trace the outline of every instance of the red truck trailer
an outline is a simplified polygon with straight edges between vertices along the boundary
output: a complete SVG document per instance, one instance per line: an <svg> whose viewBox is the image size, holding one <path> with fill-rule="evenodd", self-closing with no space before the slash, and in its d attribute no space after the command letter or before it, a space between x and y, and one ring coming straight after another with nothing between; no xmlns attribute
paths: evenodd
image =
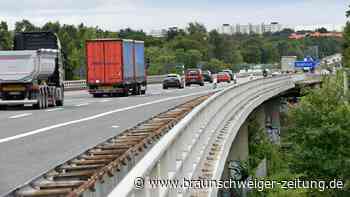
<svg viewBox="0 0 350 197"><path fill-rule="evenodd" d="M147 82L146 67L144 53L144 42L140 41L115 39L95 39L95 40L86 40L87 74L87 81L89 89L89 93L96 97L100 97L104 95L114 96L117 95L122 95L127 96L130 92L134 95L145 94L146 92Z"/></svg>

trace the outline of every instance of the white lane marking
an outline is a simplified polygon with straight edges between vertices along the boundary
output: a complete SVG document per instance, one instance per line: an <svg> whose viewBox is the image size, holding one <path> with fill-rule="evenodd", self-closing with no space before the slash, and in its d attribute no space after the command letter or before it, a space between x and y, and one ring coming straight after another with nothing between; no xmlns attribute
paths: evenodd
<svg viewBox="0 0 350 197"><path fill-rule="evenodd" d="M90 100L86 99L65 99L65 102L75 102L79 101L82 102L86 102Z"/></svg>
<svg viewBox="0 0 350 197"><path fill-rule="evenodd" d="M65 108L56 108L52 109L46 110L46 112L50 112L62 110Z"/></svg>
<svg viewBox="0 0 350 197"><path fill-rule="evenodd" d="M77 107L86 106L90 104L88 103L81 103L83 104L74 105Z"/></svg>
<svg viewBox="0 0 350 197"><path fill-rule="evenodd" d="M98 102L101 103L110 102L112 100L110 99L105 99Z"/></svg>
<svg viewBox="0 0 350 197"><path fill-rule="evenodd" d="M32 115L32 113L23 113L25 114L21 114L9 117L11 119L15 119L24 117Z"/></svg>
<svg viewBox="0 0 350 197"><path fill-rule="evenodd" d="M112 128L119 128L121 126L115 125L113 125Z"/></svg>
<svg viewBox="0 0 350 197"><path fill-rule="evenodd" d="M50 131L50 130L75 124L92 120L96 119L113 114L138 108L150 105L152 105L168 101L175 100L192 96L193 96L214 92L211 90L207 90L209 91L203 91L175 97L171 97L141 104L136 105L128 107L117 109L110 111L98 114L84 118L58 124L31 131L21 134L5 138L0 139L0 144L2 143L11 141L34 135L45 132Z"/></svg>

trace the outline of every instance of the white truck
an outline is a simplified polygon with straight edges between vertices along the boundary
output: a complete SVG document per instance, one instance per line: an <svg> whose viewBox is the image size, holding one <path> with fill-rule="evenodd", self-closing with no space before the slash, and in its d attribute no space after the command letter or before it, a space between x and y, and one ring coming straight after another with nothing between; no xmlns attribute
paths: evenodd
<svg viewBox="0 0 350 197"><path fill-rule="evenodd" d="M0 51L0 107L15 105L22 105L31 104L36 109L43 109L52 106L62 106L64 103L64 73L60 45L56 35L50 32L32 32L28 33L20 33L16 34L14 42L14 50L8 51Z"/></svg>
<svg viewBox="0 0 350 197"><path fill-rule="evenodd" d="M281 71L284 72L294 72L295 70L295 61L297 60L297 56L282 56L281 59Z"/></svg>

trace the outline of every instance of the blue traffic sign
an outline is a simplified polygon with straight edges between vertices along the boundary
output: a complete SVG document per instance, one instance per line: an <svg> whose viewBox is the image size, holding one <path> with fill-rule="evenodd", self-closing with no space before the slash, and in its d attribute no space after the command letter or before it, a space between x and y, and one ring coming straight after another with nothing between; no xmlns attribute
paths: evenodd
<svg viewBox="0 0 350 197"><path fill-rule="evenodd" d="M310 57L307 57L303 60L305 61L296 61L295 63L295 67L298 68L314 68L319 65L319 61L315 60L314 59Z"/></svg>
<svg viewBox="0 0 350 197"><path fill-rule="evenodd" d="M295 67L299 68L303 68L306 67L311 68L316 67L317 63L312 61L296 61L295 63Z"/></svg>

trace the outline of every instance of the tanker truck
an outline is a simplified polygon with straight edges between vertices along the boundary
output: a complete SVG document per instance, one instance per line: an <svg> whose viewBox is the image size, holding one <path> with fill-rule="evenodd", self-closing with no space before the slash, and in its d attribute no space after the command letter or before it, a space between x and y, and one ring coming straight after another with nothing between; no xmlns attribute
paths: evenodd
<svg viewBox="0 0 350 197"><path fill-rule="evenodd" d="M16 33L14 39L14 46L13 50L5 51L0 51L0 106L1 108L14 105L19 106L30 105L36 109L43 109L52 106L63 106L64 102L64 69L60 43L58 37L53 32L22 32L20 33Z"/></svg>

